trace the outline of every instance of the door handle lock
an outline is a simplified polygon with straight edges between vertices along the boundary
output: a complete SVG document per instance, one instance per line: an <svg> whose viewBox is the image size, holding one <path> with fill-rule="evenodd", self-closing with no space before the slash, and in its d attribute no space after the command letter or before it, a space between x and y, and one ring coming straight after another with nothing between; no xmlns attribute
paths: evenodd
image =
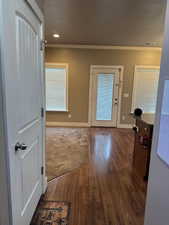
<svg viewBox="0 0 169 225"><path fill-rule="evenodd" d="M15 151L22 150L23 150L23 151L27 149L27 145L26 144L17 142L15 146Z"/></svg>

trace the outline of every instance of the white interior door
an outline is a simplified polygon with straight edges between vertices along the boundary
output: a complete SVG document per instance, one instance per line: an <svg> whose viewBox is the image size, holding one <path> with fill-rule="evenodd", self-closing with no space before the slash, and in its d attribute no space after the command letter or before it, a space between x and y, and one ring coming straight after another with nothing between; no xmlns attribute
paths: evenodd
<svg viewBox="0 0 169 225"><path fill-rule="evenodd" d="M106 68L97 68L92 70L92 105L91 110L92 108L91 117L92 121L92 126L117 127L118 108L119 94L119 71L118 69Z"/></svg>
<svg viewBox="0 0 169 225"><path fill-rule="evenodd" d="M5 14L4 15L4 35L6 39L4 51L5 72L5 76L4 84L5 88L7 120L7 131L9 158L12 211L12 217L13 225L27 225L30 223L31 219L42 193L42 176L41 171L43 155L43 147L42 124L43 120L41 116L42 98L42 79L40 43L42 32L42 24L38 17L28 3L28 1L22 0L5 0L3 4Z"/></svg>

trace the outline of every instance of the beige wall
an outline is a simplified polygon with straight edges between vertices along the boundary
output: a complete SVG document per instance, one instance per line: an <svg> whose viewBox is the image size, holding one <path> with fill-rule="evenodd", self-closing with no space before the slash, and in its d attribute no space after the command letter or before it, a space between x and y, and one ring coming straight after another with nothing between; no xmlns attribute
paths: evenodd
<svg viewBox="0 0 169 225"><path fill-rule="evenodd" d="M88 120L89 89L90 65L124 65L124 72L123 93L129 93L129 98L122 98L121 111L121 123L125 123L127 124L131 122L131 119L129 115L131 108L131 101L133 85L134 65L151 65L160 66L161 51L153 51L127 50L108 50L70 49L50 48L46 48L46 62L51 63L69 63L69 86L68 95L69 95L69 113L53 112L47 112L47 121L54 122L87 122ZM70 112L72 118L68 118ZM125 116L125 120L122 120L122 116Z"/></svg>

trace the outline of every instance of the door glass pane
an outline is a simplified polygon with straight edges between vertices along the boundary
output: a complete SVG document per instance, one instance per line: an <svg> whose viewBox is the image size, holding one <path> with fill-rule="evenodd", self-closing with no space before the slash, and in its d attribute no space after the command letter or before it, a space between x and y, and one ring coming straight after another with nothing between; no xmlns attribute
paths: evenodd
<svg viewBox="0 0 169 225"><path fill-rule="evenodd" d="M113 91L114 75L112 74L98 74L97 77L97 88L96 113L96 120L111 120L112 118L112 111L113 95Z"/></svg>

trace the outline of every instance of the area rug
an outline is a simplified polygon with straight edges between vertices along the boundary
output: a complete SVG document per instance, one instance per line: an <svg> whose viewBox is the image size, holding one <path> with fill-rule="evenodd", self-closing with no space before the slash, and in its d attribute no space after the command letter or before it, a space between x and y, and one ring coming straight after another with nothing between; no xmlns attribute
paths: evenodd
<svg viewBox="0 0 169 225"><path fill-rule="evenodd" d="M66 173L70 172L75 169L80 167L88 162L89 152L89 128L52 128L48 127L46 130L46 170L47 176L49 181Z"/></svg>
<svg viewBox="0 0 169 225"><path fill-rule="evenodd" d="M68 225L68 222L70 210L70 203L66 202L54 201L41 201L34 215L32 220L31 225Z"/></svg>

